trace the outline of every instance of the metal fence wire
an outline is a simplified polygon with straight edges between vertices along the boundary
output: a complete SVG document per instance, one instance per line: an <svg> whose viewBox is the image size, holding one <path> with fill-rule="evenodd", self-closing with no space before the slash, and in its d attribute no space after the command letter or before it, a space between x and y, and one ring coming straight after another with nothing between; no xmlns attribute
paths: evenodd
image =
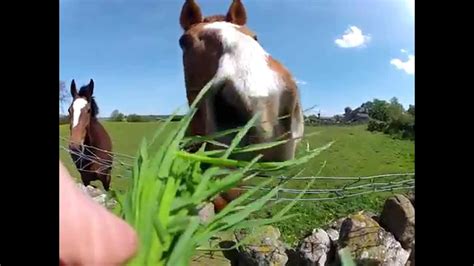
<svg viewBox="0 0 474 266"><path fill-rule="evenodd" d="M314 179L319 180L332 181L336 181L337 187L331 188L309 189L305 191L303 189L280 187L276 195L272 200L285 201L289 200L306 201L321 201L334 200L359 196L374 193L387 192L391 192L403 190L407 191L415 188L415 172L409 172L407 173L395 173L366 176L302 176L298 176L289 178L284 176L275 177L284 181L289 179L293 182L302 182L305 184L309 181ZM112 163L112 168L121 172L131 171L135 157L122 153L105 151L92 146L84 145L84 150L80 151L72 151L66 146L60 144L60 149L76 155L79 159L84 158L101 166L104 170ZM97 156L94 151L100 151L112 155L112 160L103 159ZM248 190L256 187L251 185L242 186L242 190ZM264 187L260 190L267 191L273 189L273 187ZM295 196L304 191L304 196L299 199ZM87 165L82 165L79 170L86 170ZM114 175L117 177L122 178L129 175ZM65 138L60 136L60 140L68 140Z"/></svg>

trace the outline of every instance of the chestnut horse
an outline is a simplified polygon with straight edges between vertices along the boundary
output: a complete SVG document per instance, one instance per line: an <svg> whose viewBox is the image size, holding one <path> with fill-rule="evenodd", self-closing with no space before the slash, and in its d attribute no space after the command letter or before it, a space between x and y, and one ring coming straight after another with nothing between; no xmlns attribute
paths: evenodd
<svg viewBox="0 0 474 266"><path fill-rule="evenodd" d="M91 79L88 85L82 86L78 93L74 79L71 83L70 89L73 100L68 110L70 122L70 139L69 144L70 154L81 176L82 181L85 186L89 185L91 181L100 180L105 190L108 191L110 186L113 157L111 152L112 150L112 145L110 137L105 129L97 119L99 109L93 95L94 87L94 81Z"/></svg>
<svg viewBox="0 0 474 266"><path fill-rule="evenodd" d="M296 83L291 74L285 67L265 51L258 41L256 35L247 26L247 17L245 8L240 0L233 0L226 15L218 15L203 17L199 5L193 0L186 0L181 11L180 24L184 32L179 41L183 54L183 61L186 91L188 103L192 103L201 90L210 80L214 78L214 83L205 97L201 100L196 113L191 123L191 135L207 135L228 129L232 129L244 125L258 112L261 116L257 123L242 140L241 145L257 144L279 140L289 140L284 144L260 151L263 156L261 161L283 161L293 159L295 155L296 147L304 132L304 122L299 93ZM232 137L219 140L226 144L230 143ZM231 199L218 198L223 204ZM243 158L248 159L256 154L248 154Z"/></svg>

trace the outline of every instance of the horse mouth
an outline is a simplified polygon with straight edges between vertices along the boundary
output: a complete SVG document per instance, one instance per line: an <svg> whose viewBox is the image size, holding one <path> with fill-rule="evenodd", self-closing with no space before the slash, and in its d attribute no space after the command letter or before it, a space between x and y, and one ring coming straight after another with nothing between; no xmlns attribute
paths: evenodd
<svg viewBox="0 0 474 266"><path fill-rule="evenodd" d="M84 144L83 146L83 142L79 143L81 144L71 144L69 145L69 149L74 152L79 152L83 153L85 149Z"/></svg>
<svg viewBox="0 0 474 266"><path fill-rule="evenodd" d="M222 93L223 86L218 88L214 97L213 102L214 112L215 116L216 124L219 130L223 130L234 129L240 127L245 126L248 121L239 108L233 104L229 103L227 99Z"/></svg>

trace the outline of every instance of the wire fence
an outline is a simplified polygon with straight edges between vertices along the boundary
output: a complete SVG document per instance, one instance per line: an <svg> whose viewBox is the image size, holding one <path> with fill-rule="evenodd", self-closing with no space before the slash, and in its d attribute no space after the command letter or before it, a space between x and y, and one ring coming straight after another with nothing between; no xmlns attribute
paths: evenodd
<svg viewBox="0 0 474 266"><path fill-rule="evenodd" d="M309 181L314 180L318 180L332 181L336 187L315 189L311 188L306 190L295 188L283 187L279 187L276 196L271 200L284 201L290 200L305 201L322 201L342 199L365 195L374 193L399 191L403 190L408 191L414 189L415 185L415 173L411 172L407 173L396 173L367 176L356 176L352 177L348 176L341 177L327 176L299 176L291 177L281 176L275 177L283 182L286 181L299 181L304 185ZM60 149L77 156L77 161L74 162L79 169L86 172L89 164L94 163L101 166L92 172L104 171L111 167L121 174L114 175L120 178L131 176L125 172L131 171L135 157L122 153L106 151L92 146L84 145L83 150L78 151L74 150L70 150L67 146L60 144ZM97 155L97 151L110 155L108 160ZM256 187L249 185L240 187L245 191ZM84 165L77 164L80 159L85 159L88 163ZM264 187L259 189L265 192L275 188L272 187ZM296 195L305 192L302 198L296 198ZM66 138L60 137L61 140L67 140ZM265 176L258 176L264 179ZM314 186L319 186L316 182ZM329 183L325 181L325 186Z"/></svg>
<svg viewBox="0 0 474 266"><path fill-rule="evenodd" d="M83 150L72 150L67 146L60 143L60 149L74 156L78 159L72 162L77 166L79 165L78 170L86 172L94 172L105 173L105 170L109 168L115 169L119 172L124 172L131 171L133 166L134 156L116 152L112 152L88 145L82 145ZM100 166L99 168L93 171L89 171L87 167L91 164L95 164ZM98 152L108 155L109 159L98 156ZM67 144L68 139L60 136L60 141L66 141ZM84 161L88 163L81 165L80 163ZM118 175L118 177L127 177L124 175Z"/></svg>

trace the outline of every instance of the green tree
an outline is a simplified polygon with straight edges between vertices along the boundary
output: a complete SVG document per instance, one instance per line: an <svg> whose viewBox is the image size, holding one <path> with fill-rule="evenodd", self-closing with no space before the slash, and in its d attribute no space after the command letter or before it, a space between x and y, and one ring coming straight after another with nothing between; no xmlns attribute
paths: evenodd
<svg viewBox="0 0 474 266"><path fill-rule="evenodd" d="M115 110L111 113L110 118L110 120L113 121L120 122L124 120L124 114L119 112L119 110Z"/></svg>
<svg viewBox="0 0 474 266"><path fill-rule="evenodd" d="M142 116L135 114L131 114L129 115L128 115L126 119L128 123L129 122L144 122L144 120Z"/></svg>
<svg viewBox="0 0 474 266"><path fill-rule="evenodd" d="M389 118L388 110L389 105L386 101L377 99L374 99L372 103L371 107L369 111L369 116L373 119L375 119L381 121L388 122Z"/></svg>
<svg viewBox="0 0 474 266"><path fill-rule="evenodd" d="M387 108L388 118L389 121L396 120L400 119L401 117L405 112L403 105L399 103L397 98L395 97L393 97L390 101L390 103Z"/></svg>
<svg viewBox="0 0 474 266"><path fill-rule="evenodd" d="M409 105L409 107L407 111L407 112L413 116L415 116L415 106L413 105Z"/></svg>
<svg viewBox="0 0 474 266"><path fill-rule="evenodd" d="M70 95L66 89L65 86L65 82L60 80L59 83L59 102L61 110L61 113L64 113L64 110L68 100L70 96Z"/></svg>

